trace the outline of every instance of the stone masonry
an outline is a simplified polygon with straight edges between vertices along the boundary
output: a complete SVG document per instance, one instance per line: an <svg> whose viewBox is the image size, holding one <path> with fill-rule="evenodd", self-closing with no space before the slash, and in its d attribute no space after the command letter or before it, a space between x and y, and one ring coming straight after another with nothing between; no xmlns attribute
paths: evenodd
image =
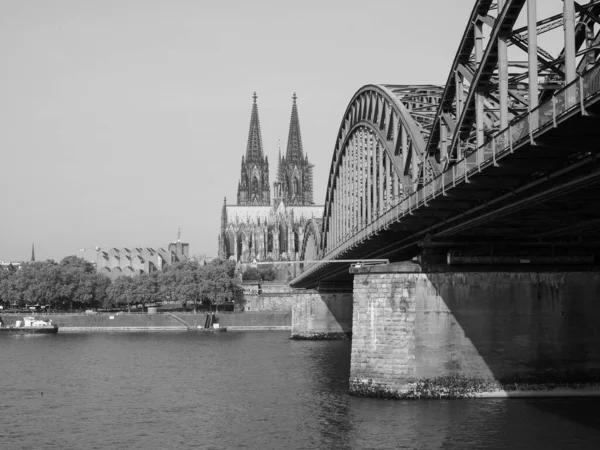
<svg viewBox="0 0 600 450"><path fill-rule="evenodd" d="M600 274L596 272L550 273L532 272L424 272L418 265L410 263L355 268L350 391L355 394L401 398L552 395L579 395L583 392L600 392L600 304L597 300L600 292Z"/></svg>
<svg viewBox="0 0 600 450"><path fill-rule="evenodd" d="M346 339L350 337L352 332L352 293L341 293L319 292L315 290L308 290L303 293L297 293L296 302L292 311L292 339L311 340L336 339Z"/></svg>

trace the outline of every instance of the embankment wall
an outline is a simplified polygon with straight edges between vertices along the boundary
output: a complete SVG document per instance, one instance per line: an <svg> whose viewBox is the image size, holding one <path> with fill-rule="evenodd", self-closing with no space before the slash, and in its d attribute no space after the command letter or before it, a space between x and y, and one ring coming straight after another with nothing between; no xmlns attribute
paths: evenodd
<svg viewBox="0 0 600 450"><path fill-rule="evenodd" d="M59 314L45 315L35 314L35 318L52 319L52 323L59 325L59 332L68 332L70 328L80 331L109 331L115 329L121 329L131 331L166 331L179 329L183 330L187 329L186 324L193 327L204 324L206 313L192 314L116 314L103 313L91 315L81 314ZM244 312L242 313L218 313L219 323L232 331L245 329L249 330L256 329L291 329L291 313L281 312ZM22 315L1 314L5 325L13 325L15 321L21 319ZM185 324L175 318L181 319Z"/></svg>
<svg viewBox="0 0 600 450"><path fill-rule="evenodd" d="M291 288L286 284L282 283L264 282L244 282L243 287L243 293L245 302L244 307L244 311L257 311L261 312L272 311L280 311L291 312L296 301L296 295L297 291Z"/></svg>

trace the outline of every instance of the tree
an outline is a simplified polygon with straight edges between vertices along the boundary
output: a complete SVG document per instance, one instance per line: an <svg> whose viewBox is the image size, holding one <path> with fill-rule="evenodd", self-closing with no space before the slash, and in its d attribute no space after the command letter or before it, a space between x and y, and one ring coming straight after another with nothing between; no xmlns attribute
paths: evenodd
<svg viewBox="0 0 600 450"><path fill-rule="evenodd" d="M134 282L132 278L123 275L116 278L106 290L106 294L110 303L117 306L126 304L129 310L133 298Z"/></svg>
<svg viewBox="0 0 600 450"><path fill-rule="evenodd" d="M112 281L106 275L100 274L95 274L96 280L95 284L94 297L94 304L99 307L108 308L110 304L108 296L106 292Z"/></svg>
<svg viewBox="0 0 600 450"><path fill-rule="evenodd" d="M133 303L145 305L147 303L156 301L159 290L158 291L157 277L149 274L141 274L133 278L132 293L132 301Z"/></svg>
<svg viewBox="0 0 600 450"><path fill-rule="evenodd" d="M73 269L87 274L91 274L95 273L95 269L93 263L90 262L80 257L74 255L70 255L63 258L59 264L61 267L65 267Z"/></svg>
<svg viewBox="0 0 600 450"><path fill-rule="evenodd" d="M67 303L71 311L74 307L85 307L96 306L94 301L95 297L98 279L93 264L79 257L73 255L63 258L59 264L60 274L60 296L62 300L62 306L65 307Z"/></svg>
<svg viewBox="0 0 600 450"><path fill-rule="evenodd" d="M233 302L236 295L242 290L240 281L236 272L236 263L232 261L218 259L214 259L207 265L202 268L202 275L200 278L200 284L199 289L202 302L218 306L222 305L226 302Z"/></svg>
<svg viewBox="0 0 600 450"><path fill-rule="evenodd" d="M260 271L256 268L252 267L248 267L243 273L242 278L245 281L258 281L262 280Z"/></svg>
<svg viewBox="0 0 600 450"><path fill-rule="evenodd" d="M0 269L0 303L7 307L11 306L19 301L19 292L16 287L17 281L15 275L15 271L9 270L4 270Z"/></svg>
<svg viewBox="0 0 600 450"><path fill-rule="evenodd" d="M197 306L200 296L200 279L204 266L196 261L189 260L176 263L169 268L166 276L170 283L172 298L185 306L189 302L193 302L194 306L194 312L197 312Z"/></svg>
<svg viewBox="0 0 600 450"><path fill-rule="evenodd" d="M273 281L277 279L277 273L273 267L271 266L267 267L263 267L258 270L260 270L261 278L262 281Z"/></svg>
<svg viewBox="0 0 600 450"><path fill-rule="evenodd" d="M56 304L56 300L60 295L61 291L60 280L60 270L56 262L51 260L32 262L23 265L14 275L14 283L13 288L19 293L18 306L22 308L28 305L49 305Z"/></svg>
<svg viewBox="0 0 600 450"><path fill-rule="evenodd" d="M243 272L242 276L244 281L272 281L277 278L277 274L272 267L259 266L259 268L249 267Z"/></svg>

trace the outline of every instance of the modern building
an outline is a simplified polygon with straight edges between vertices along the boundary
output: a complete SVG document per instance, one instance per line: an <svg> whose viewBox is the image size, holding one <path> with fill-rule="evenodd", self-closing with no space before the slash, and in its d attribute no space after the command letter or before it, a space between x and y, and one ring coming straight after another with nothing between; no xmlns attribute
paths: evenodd
<svg viewBox="0 0 600 450"><path fill-rule="evenodd" d="M123 275L131 276L163 270L167 267L179 261L184 261L189 259L189 244L181 242L178 236L177 241L169 244L166 249L162 247L157 248L143 247L129 247L102 249L98 250L97 264L96 267L98 272L113 278Z"/></svg>
<svg viewBox="0 0 600 450"><path fill-rule="evenodd" d="M242 158L241 178L238 184L237 205L228 205L225 199L222 209L220 233L218 240L218 256L223 259L232 259L241 263L251 263L265 261L294 261L298 259L302 242L308 226L316 226L321 222L323 214L323 206L313 204L313 167L303 150L296 95L294 95L285 157L279 156L276 180L273 184L274 195L271 200L268 158L264 154L261 133L256 93L254 93L246 153ZM288 275L293 275L291 267Z"/></svg>

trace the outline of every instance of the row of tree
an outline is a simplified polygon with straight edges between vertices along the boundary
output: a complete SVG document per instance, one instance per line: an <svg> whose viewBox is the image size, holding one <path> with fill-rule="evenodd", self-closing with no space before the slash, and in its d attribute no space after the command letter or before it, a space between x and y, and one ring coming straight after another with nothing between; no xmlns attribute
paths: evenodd
<svg viewBox="0 0 600 450"><path fill-rule="evenodd" d="M134 277L120 276L112 281L104 275L96 273L93 264L75 256L67 256L59 264L51 260L23 264L18 271L0 270L0 304L9 308L21 308L38 305L57 310L122 307L130 307L135 304L145 304L158 302L173 301L186 305L193 304L195 310L198 306L222 305L240 298L241 286L234 262L216 259L205 265L192 260L176 263L162 271L139 275Z"/></svg>
<svg viewBox="0 0 600 450"><path fill-rule="evenodd" d="M262 266L254 267L251 266L246 268L242 275L244 281L275 281L277 278L277 271L272 267L260 267Z"/></svg>

